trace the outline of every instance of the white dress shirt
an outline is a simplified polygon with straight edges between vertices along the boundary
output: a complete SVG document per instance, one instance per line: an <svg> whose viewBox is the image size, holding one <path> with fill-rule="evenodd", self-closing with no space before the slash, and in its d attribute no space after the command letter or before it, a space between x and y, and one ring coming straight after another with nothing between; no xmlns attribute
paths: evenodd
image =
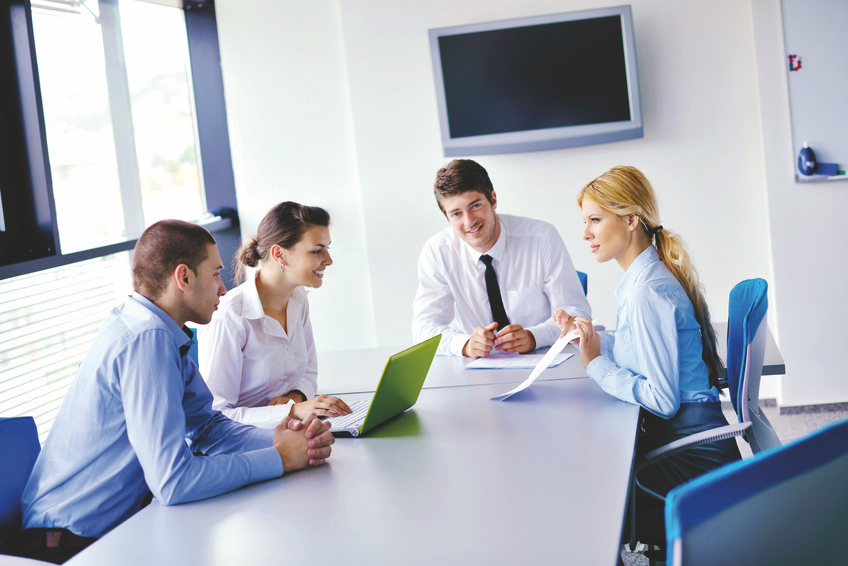
<svg viewBox="0 0 848 566"><path fill-rule="evenodd" d="M509 323L520 324L534 335L537 348L550 346L560 336L560 330L550 317L557 309L562 308L572 315L591 318L591 310L565 245L556 229L550 223L528 218L498 214L501 230L498 240L486 253L492 257ZM416 342L442 333L438 354L460 355L474 328L493 322L484 276L486 267L479 259L482 254L476 251L461 238L451 226L428 239L421 253L418 266L419 284L413 307L413 335Z"/></svg>
<svg viewBox="0 0 848 566"><path fill-rule="evenodd" d="M306 291L299 286L290 297L287 307L288 334L277 320L265 314L256 287L254 276L249 276L247 281L226 294L209 324L198 329L198 351L201 373L214 397L212 406L234 420L259 426L272 427L288 414L292 404L268 406L271 399L297 389L309 399L317 392L317 362Z"/></svg>

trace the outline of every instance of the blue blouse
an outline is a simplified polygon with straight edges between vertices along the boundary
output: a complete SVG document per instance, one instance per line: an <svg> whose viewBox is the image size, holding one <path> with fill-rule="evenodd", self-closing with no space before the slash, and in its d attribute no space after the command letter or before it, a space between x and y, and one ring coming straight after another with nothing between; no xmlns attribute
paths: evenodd
<svg viewBox="0 0 848 566"><path fill-rule="evenodd" d="M601 332L601 355L590 362L586 371L606 392L624 401L639 405L659 416L669 419L676 414L681 403L719 401L718 389L710 386L708 370L703 360L700 327L695 317L694 309L684 289L660 259L654 246L650 246L633 261L616 290L616 297L619 304L615 334Z"/></svg>

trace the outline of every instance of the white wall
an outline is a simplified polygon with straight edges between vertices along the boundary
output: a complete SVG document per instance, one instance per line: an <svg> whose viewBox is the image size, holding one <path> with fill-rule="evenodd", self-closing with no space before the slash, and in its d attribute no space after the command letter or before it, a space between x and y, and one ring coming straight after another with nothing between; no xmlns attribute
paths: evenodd
<svg viewBox="0 0 848 566"><path fill-rule="evenodd" d="M598 321L614 326L616 307L613 292L622 273L615 264L596 265L579 237L583 227L573 198L581 186L614 164L635 164L644 170L659 191L664 227L681 231L700 270L717 320L726 318L728 292L738 280L753 276L770 277L764 183L750 12L746 5L732 0L721 2L640 1L632 3L645 127L644 139L581 148L478 158L489 172L499 196L499 210L542 218L558 226L578 268L589 273L589 297ZM446 224L433 199L431 186L437 169L446 162L441 150L427 32L428 28L605 6L608 0L573 2L545 0L466 2L451 0L340 0L355 136L368 240L373 250L371 268L378 342L409 335L410 307L416 285L416 255L426 238Z"/></svg>
<svg viewBox="0 0 848 566"><path fill-rule="evenodd" d="M441 155L427 28L607 6L609 0L490 0L486 2L454 0L265 0L251 3L217 0L217 10L238 196L245 230L252 231L269 206L287 198L328 206L333 216L334 264L323 288L309 295L319 350L410 344L411 303L416 287L416 260L424 240L447 224L434 202L431 186L436 170L448 160ZM488 170L498 192L500 211L547 219L558 227L578 268L589 273L589 298L598 321L613 326L616 308L613 292L622 273L614 264L596 265L580 240L582 225L573 197L581 186L614 164L636 164L650 177L659 195L664 227L682 233L701 275L715 320L726 319L728 292L738 280L760 276L771 282L771 327L779 333L788 368L784 403L833 402L848 399L840 372L822 362L820 371L808 373L810 359L828 357L814 347L822 334L845 336L834 320L846 317L844 301L831 314L827 290L837 288L845 262L804 261L802 271L793 269L802 250L836 246L844 257L844 241L833 229L819 242L822 223L812 202L801 202L784 155L791 147L788 137L788 111L778 99L786 93L779 68L764 64L780 35L779 0L716 1L631 0L645 125L643 139L573 149L477 158ZM812 272L826 275L816 296L804 292ZM803 315L809 316L809 339L794 330ZM779 378L768 378L765 392L780 383ZM805 398L811 382L821 394Z"/></svg>
<svg viewBox="0 0 848 566"><path fill-rule="evenodd" d="M364 218L358 186L350 110L338 6L335 2L264 1L248 2L225 0L216 2L224 82L237 195L244 237L254 235L261 218L274 205L286 199L326 208L331 214L331 253L335 264L328 269L323 287L310 293L310 308L318 349L344 349L376 346Z"/></svg>
<svg viewBox="0 0 848 566"><path fill-rule="evenodd" d="M774 271L774 291L781 352L787 365L787 376L783 378L782 405L804 405L848 401L848 383L845 359L848 298L844 290L848 271L848 239L844 212L848 206L848 181L817 184L795 183L794 170L795 157L792 144L786 66L786 52L783 45L782 20L779 0L751 0L763 133L764 173L768 189L768 208L771 219L770 233Z"/></svg>

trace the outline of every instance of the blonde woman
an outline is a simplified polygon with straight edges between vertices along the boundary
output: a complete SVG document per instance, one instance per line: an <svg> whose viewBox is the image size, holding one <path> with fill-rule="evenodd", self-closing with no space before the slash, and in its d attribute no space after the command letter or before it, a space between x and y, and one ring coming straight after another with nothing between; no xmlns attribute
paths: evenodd
<svg viewBox="0 0 848 566"><path fill-rule="evenodd" d="M608 393L624 401L641 406L642 433L637 440L637 462L646 453L678 438L728 424L720 408L717 384L722 364L716 352L716 339L697 274L679 237L662 226L654 192L647 178L635 167L618 166L611 169L586 185L576 198L586 226L583 235L598 262L616 261L625 273L615 293L619 304L615 333L597 333L588 319L571 317L561 310L553 316L564 333L575 325L579 333L580 356L589 376ZM643 485L663 495L675 486L711 469L741 457L734 438L702 445L643 469L638 476ZM646 497L644 501L637 500L637 510L651 505L662 507L659 501ZM653 526L663 529L662 514L654 514L661 524Z"/></svg>
<svg viewBox="0 0 848 566"><path fill-rule="evenodd" d="M235 421L271 428L286 416L302 418L311 413L321 416L336 416L349 413L351 408L339 398L325 395L317 395L317 362L306 289L322 286L325 269L333 263L330 254L329 214L323 208L306 206L293 202L283 202L271 209L261 221L256 235L238 253L237 279L244 279L245 267L260 267L240 285L225 295L211 322L198 330L198 349L201 372L214 397L212 407Z"/></svg>

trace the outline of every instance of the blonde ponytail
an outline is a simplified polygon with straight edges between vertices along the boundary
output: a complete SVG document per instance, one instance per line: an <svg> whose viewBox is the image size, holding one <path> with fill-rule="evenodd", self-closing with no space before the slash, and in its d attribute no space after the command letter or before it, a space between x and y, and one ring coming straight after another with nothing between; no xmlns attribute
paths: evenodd
<svg viewBox="0 0 848 566"><path fill-rule="evenodd" d="M718 386L719 377L722 373L723 365L717 353L715 333L710 321L709 311L697 273L679 236L665 229L660 225L657 202L651 183L637 168L628 166L616 166L589 183L578 194L578 206L582 206L583 199L588 198L605 210L619 216L638 216L648 237L652 238L660 259L672 273L684 289L693 306L696 319L701 327L702 357L708 369L710 385Z"/></svg>
<svg viewBox="0 0 848 566"><path fill-rule="evenodd" d="M672 273L684 289L693 306L696 319L701 327L702 357L708 369L710 385L718 387L720 377L722 373L723 366L716 349L716 336L711 323L709 311L697 273L679 235L661 228L654 237L655 245L660 259Z"/></svg>

